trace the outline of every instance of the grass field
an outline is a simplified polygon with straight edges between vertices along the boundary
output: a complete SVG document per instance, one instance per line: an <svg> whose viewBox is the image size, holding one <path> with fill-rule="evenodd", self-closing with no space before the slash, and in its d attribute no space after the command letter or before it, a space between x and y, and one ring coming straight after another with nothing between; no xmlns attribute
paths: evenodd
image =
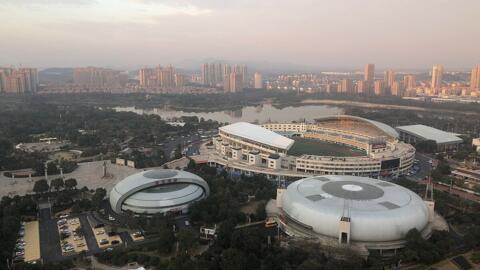
<svg viewBox="0 0 480 270"><path fill-rule="evenodd" d="M304 154L324 156L336 156L341 157L362 156L366 156L366 152L362 150L357 149L344 145L326 142L321 141L312 139L296 138L295 142L288 152L287 155L300 156Z"/></svg>

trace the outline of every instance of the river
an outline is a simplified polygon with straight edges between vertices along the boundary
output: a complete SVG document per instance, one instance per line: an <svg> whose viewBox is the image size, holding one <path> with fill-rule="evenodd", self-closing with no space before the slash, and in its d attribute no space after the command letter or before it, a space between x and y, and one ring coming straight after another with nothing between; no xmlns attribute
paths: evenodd
<svg viewBox="0 0 480 270"><path fill-rule="evenodd" d="M170 120L184 116L196 116L207 120L211 119L220 122L226 122L231 123L243 121L246 122L263 123L272 121L273 122L310 121L316 118L329 115L343 114L343 109L334 106L324 105L308 105L296 107L292 107L276 108L269 104L264 105L256 106L246 106L241 109L232 111L198 112L187 112L179 110L175 110L167 107L148 109L143 109L132 107L113 107L114 110L120 112L133 112L139 114L153 114L161 116L163 119Z"/></svg>

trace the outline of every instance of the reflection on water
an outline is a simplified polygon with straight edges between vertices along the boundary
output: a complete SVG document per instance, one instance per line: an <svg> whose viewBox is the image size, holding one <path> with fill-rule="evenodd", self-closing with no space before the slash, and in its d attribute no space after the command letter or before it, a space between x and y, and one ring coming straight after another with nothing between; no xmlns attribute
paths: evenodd
<svg viewBox="0 0 480 270"><path fill-rule="evenodd" d="M166 107L150 109L140 109L133 107L114 107L114 111L123 111L134 112L138 114L155 114L160 116L164 119L171 119L178 118L182 116L197 116L206 120L210 119L222 122L228 122L230 123L242 121L256 123L275 122L279 122L283 121L287 122L296 121L311 121L316 118L329 115L342 114L343 110L338 107L322 105L312 105L297 107L287 107L280 109L276 108L269 104L256 106L247 106L239 110L210 112L185 112L183 111L170 109Z"/></svg>

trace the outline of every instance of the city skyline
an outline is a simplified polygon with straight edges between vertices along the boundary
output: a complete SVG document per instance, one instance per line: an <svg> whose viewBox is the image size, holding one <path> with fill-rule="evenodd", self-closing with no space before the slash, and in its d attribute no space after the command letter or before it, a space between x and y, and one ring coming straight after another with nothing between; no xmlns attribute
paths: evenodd
<svg viewBox="0 0 480 270"><path fill-rule="evenodd" d="M293 6L287 1L210 1L100 0L58 1L50 0L15 1L5 0L0 3L0 15L4 21L0 28L3 37L0 49L5 53L0 56L0 65L18 65L44 67L68 67L91 66L136 68L161 62L171 64L181 68L194 68L202 63L217 60L247 64L260 70L293 68L311 70L327 69L336 70L358 69L366 63L375 63L377 69L429 69L434 63L441 63L449 70L462 69L468 70L480 61L480 57L475 45L480 41L478 36L471 33L480 32L480 22L475 13L480 7L480 2L467 0L455 1L382 1L376 0L360 1L316 1L304 0Z"/></svg>

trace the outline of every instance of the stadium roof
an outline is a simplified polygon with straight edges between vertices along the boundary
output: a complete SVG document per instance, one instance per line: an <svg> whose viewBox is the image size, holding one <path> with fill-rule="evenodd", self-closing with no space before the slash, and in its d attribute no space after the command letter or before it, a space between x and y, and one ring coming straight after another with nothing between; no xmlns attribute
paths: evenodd
<svg viewBox="0 0 480 270"><path fill-rule="evenodd" d="M237 136L250 140L274 147L287 150L294 144L294 140L288 138L269 130L257 125L252 124L245 122L239 122L221 127L220 128L221 131Z"/></svg>
<svg viewBox="0 0 480 270"><path fill-rule="evenodd" d="M408 231L413 228L422 231L428 223L428 210L422 199L413 192L396 184L375 179L355 176L325 175L323 176L309 177L296 181L289 185L282 198L283 208L288 217L295 220L299 223L311 227L314 232L331 237L338 237L339 220L343 217L351 218L351 240L372 242L381 241L394 241L403 239Z"/></svg>
<svg viewBox="0 0 480 270"><path fill-rule="evenodd" d="M426 140L432 140L439 144L457 143L461 143L463 140L457 136L453 133L447 132L431 127L423 125L410 125L406 126L400 126L395 128L398 130Z"/></svg>
<svg viewBox="0 0 480 270"><path fill-rule="evenodd" d="M360 117L348 115L336 115L332 116L327 116L314 119L317 121L333 119L351 119L365 122L370 124L375 127L379 130L392 137L397 138L398 138L398 133L395 129L388 125L380 122Z"/></svg>

